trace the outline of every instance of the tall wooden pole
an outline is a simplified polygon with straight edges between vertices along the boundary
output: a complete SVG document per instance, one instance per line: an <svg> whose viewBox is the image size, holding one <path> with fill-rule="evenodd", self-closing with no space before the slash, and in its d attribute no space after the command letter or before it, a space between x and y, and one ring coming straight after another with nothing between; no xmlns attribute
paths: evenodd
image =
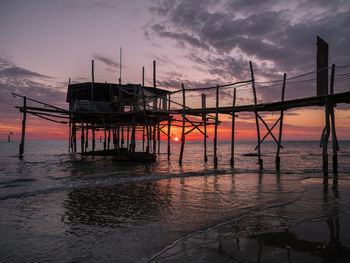
<svg viewBox="0 0 350 263"><path fill-rule="evenodd" d="M106 151L106 136L107 138L106 131L106 126L104 121L104 144L103 142L104 147L104 151Z"/></svg>
<svg viewBox="0 0 350 263"><path fill-rule="evenodd" d="M216 90L216 103L215 120L214 138L214 168L217 168L217 138L218 120L218 116L219 98L219 85L217 85Z"/></svg>
<svg viewBox="0 0 350 263"><path fill-rule="evenodd" d="M22 110L23 114L22 123L22 130L21 141L19 149L19 158L21 159L23 158L24 150L25 135L26 121L26 110L27 112L26 105L26 96L24 96L23 99L23 106Z"/></svg>
<svg viewBox="0 0 350 263"><path fill-rule="evenodd" d="M183 110L182 117L183 121L182 126L181 145L179 159L179 164L181 165L182 163L183 155L185 140L185 91L184 84L182 84L182 88L183 106Z"/></svg>
<svg viewBox="0 0 350 263"><path fill-rule="evenodd" d="M156 62L154 59L153 64L153 87L156 88Z"/></svg>
<svg viewBox="0 0 350 263"><path fill-rule="evenodd" d="M144 153L145 149L145 126L142 126L142 150Z"/></svg>
<svg viewBox="0 0 350 263"><path fill-rule="evenodd" d="M171 150L170 152L171 133L171 118L169 115L168 122L168 131L167 135L168 135L167 141L168 139L167 150L167 157L169 161L170 159Z"/></svg>
<svg viewBox="0 0 350 263"><path fill-rule="evenodd" d="M91 67L92 71L91 72L92 76L91 89L91 102L94 101L94 60L92 60L92 69Z"/></svg>
<svg viewBox="0 0 350 263"><path fill-rule="evenodd" d="M230 164L232 168L234 165L234 150L235 132L235 119L236 115L234 110L232 113L232 120L231 137L231 155ZM233 108L235 107L236 101L236 88L234 88L233 97Z"/></svg>
<svg viewBox="0 0 350 263"><path fill-rule="evenodd" d="M130 147L130 152L135 152L135 147L136 147L135 143L136 129L135 119L135 115L133 115L132 124L131 142Z"/></svg>
<svg viewBox="0 0 350 263"><path fill-rule="evenodd" d="M263 168L263 161L261 158L260 141L260 131L259 126L258 113L256 109L255 111L255 115L257 132L258 148L258 159L259 169L262 170ZM250 65L251 74L252 86L254 98L254 104L256 107L257 103L257 99L255 86L255 82L253 68L251 60L249 63Z"/></svg>
<svg viewBox="0 0 350 263"><path fill-rule="evenodd" d="M207 162L207 120L206 115L207 114L203 113L202 118L204 125L204 139L203 137L204 145L204 162ZM201 94L202 109L205 109L206 107L206 94Z"/></svg>
<svg viewBox="0 0 350 263"><path fill-rule="evenodd" d="M333 163L333 184L337 184L338 182L338 157L337 153L339 150L339 146L336 134L335 122L334 105L332 101L330 104L330 112L332 131L332 141L333 155L332 159ZM333 95L334 93L334 82L335 70L335 66L333 63L332 68L331 75L330 90L330 94Z"/></svg>
<svg viewBox="0 0 350 263"><path fill-rule="evenodd" d="M280 122L279 135L277 147L276 158L275 162L276 164L276 169L279 170L280 168L280 152L282 136L283 124L283 122L284 112L282 107L280 114ZM282 90L281 101L283 105L285 92L286 78L286 73L284 73Z"/></svg>

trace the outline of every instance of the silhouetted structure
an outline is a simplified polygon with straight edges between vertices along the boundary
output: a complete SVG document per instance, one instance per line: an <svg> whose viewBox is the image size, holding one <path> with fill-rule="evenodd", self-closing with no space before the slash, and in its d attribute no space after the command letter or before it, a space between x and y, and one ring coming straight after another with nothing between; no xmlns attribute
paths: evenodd
<svg viewBox="0 0 350 263"><path fill-rule="evenodd" d="M103 83L94 83L94 64L92 60L92 82L73 84L69 83L67 97L69 104L69 111L15 94L23 98L23 107L18 107L23 112L22 133L22 140L20 148L20 158L23 154L26 112L48 120L69 124L69 151L77 153L77 131L81 136L81 154L104 155L114 155L125 156L122 160L136 158L135 150L137 132L142 132L142 148L145 158L154 160L158 145L158 154L160 147L160 133L166 134L168 141L168 160L170 155L170 136L171 126L182 127L179 163L182 163L186 135L195 130L199 131L204 137L204 161L207 162L207 125L214 125L214 167L218 166L217 146L219 119L219 114L227 114L232 116L231 151L230 165L234 167L234 142L236 113L249 112L254 113L257 133L257 144L256 148L259 168L264 169L260 145L270 135L277 145L276 158L276 169L280 170L280 151L282 147L282 135L284 111L301 107L318 106L325 106L325 126L321 138L321 146L323 150L323 161L324 183L328 183L328 155L327 150L329 134L332 133L334 183L337 183L338 160L336 155L339 150L335 126L334 105L341 103L350 103L350 78L346 79L350 72L335 75L335 64L331 68L331 75L328 77L328 44L318 37L317 70L288 79L284 72L283 80L266 83L255 81L252 62L249 63L251 79L228 84L202 88L188 89L182 84L180 89L172 92L156 88L155 60L153 64L153 87L144 87L144 69L142 79L142 84L123 84ZM308 96L304 92L296 98L285 99L289 87L292 91L296 84L308 87L313 89L315 95ZM280 116L270 128L260 112L279 112ZM95 131L104 131L103 151L95 151ZM232 92L232 104L228 106L221 106L220 92L227 97L229 88ZM207 107L207 95L199 93L215 91L215 107ZM263 88L272 90L267 102L257 102L262 100L262 96L256 93ZM240 97L235 88L248 87L250 91L250 100L246 96ZM190 92L197 94L202 107L188 107L194 102ZM339 83L346 86L346 90L334 92L335 79L339 79ZM42 104L44 108L27 107L27 100ZM264 136L260 136L260 123L266 128L267 132ZM173 95L181 92L180 102L175 101ZM280 126L277 139L273 133L273 128ZM88 151L89 145L89 130L92 137L91 151ZM277 88L281 90L281 96L276 99ZM338 67L340 70L349 69L349 65ZM182 116L181 120L177 120L173 116ZM66 118L66 121L58 121L57 118ZM315 74L317 79L310 77ZM109 148L112 141L113 149ZM186 98L191 98L190 104Z"/></svg>

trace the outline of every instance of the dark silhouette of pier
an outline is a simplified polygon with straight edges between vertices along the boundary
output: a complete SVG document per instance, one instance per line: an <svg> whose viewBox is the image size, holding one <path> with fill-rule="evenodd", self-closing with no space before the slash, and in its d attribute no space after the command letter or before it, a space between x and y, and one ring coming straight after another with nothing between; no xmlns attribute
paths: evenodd
<svg viewBox="0 0 350 263"><path fill-rule="evenodd" d="M290 78L284 73L280 80L268 82L259 82L255 79L252 61L249 63L250 79L212 87L196 88L187 88L182 84L181 89L173 91L164 90L157 88L155 60L153 66L153 87L144 86L144 68L142 76L142 84L121 84L121 76L118 83L94 83L94 65L92 60L92 82L73 84L69 83L67 96L68 110L56 107L40 101L17 94L12 94L23 99L23 106L18 107L23 114L22 129L22 137L19 154L20 158L23 156L27 113L43 119L69 125L69 152L77 153L77 134L79 130L81 137L81 154L89 154L96 155L95 146L95 132L104 131L103 155L121 155L128 151L128 156L132 159L135 152L136 134L142 134L142 153L154 156L160 152L160 133L164 134L167 138L167 154L169 160L171 152L170 145L171 135L171 127L182 127L179 163L182 164L186 135L196 130L203 134L204 153L204 161L208 162L207 149L207 125L214 125L214 168L218 166L217 150L218 130L220 124L219 113L232 116L231 141L231 155L230 164L234 168L235 128L235 122L238 113L250 112L254 113L257 135L257 162L259 169L263 169L263 162L261 150L261 144L269 135L276 143L276 169L280 170L280 149L283 148L282 143L283 120L285 111L305 107L323 107L325 112L325 126L321 134L320 146L322 145L324 182L328 183L328 142L331 133L332 139L333 181L337 183L339 147L336 134L334 107L339 104L350 104L350 65L328 67L328 44L318 37L317 42L317 70ZM270 127L259 112L279 112L279 116L273 125ZM266 127L267 133L262 137L260 126ZM208 108L207 103L209 98L214 98L213 104ZM273 129L278 129L278 137L273 134ZM93 138L89 148L89 132ZM35 107L27 104L28 102L41 105Z"/></svg>

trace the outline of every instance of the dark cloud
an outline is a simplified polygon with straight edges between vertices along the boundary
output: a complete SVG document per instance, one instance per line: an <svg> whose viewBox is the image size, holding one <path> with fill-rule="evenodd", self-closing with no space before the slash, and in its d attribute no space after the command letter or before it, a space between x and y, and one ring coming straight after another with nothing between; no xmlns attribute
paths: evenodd
<svg viewBox="0 0 350 263"><path fill-rule="evenodd" d="M209 72L214 75L220 75L225 78L229 75L240 78L241 67L247 64L247 60L254 60L269 66L267 72L262 68L257 68L265 76L273 77L272 72L289 72L293 74L298 74L315 68L316 35L323 37L330 45L330 60L339 64L346 63L350 58L350 53L345 51L350 44L350 6L344 1L310 1L296 0L287 2L274 0L262 1L256 0L248 1L244 0L226 1L197 0L193 1L179 0L175 1L156 1L150 12L161 18L146 30L149 38L156 36L175 40L178 46L185 48L189 53L208 52L199 62L197 56L190 55L194 62L205 64L210 68ZM221 60L227 60L231 62L224 62L219 69L209 65ZM238 66L238 70L233 71L232 66Z"/></svg>
<svg viewBox="0 0 350 263"><path fill-rule="evenodd" d="M16 93L22 95L57 106L66 108L65 100L67 83L61 83L54 80L54 78L17 66L9 60L4 58L0 58L0 110L3 112L14 112L14 103L16 102L12 97L11 93Z"/></svg>
<svg viewBox="0 0 350 263"><path fill-rule="evenodd" d="M94 59L95 59L101 62L110 67L115 68L119 68L120 64L112 59L112 58L99 54L95 54L93 55Z"/></svg>

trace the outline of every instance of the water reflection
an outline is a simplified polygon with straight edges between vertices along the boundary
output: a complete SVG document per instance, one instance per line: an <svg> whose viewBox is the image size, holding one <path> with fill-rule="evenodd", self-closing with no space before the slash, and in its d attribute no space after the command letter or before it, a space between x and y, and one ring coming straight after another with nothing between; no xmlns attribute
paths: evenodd
<svg viewBox="0 0 350 263"><path fill-rule="evenodd" d="M134 224L140 224L145 221L150 222L152 218L160 216L166 210L169 205L171 197L171 190L169 186L161 188L157 182L147 182L149 183L124 184L120 184L112 186L101 187L82 189L77 189L69 192L68 199L63 203L66 210L64 217L64 222L69 223L74 223L92 225L116 227L128 227Z"/></svg>

